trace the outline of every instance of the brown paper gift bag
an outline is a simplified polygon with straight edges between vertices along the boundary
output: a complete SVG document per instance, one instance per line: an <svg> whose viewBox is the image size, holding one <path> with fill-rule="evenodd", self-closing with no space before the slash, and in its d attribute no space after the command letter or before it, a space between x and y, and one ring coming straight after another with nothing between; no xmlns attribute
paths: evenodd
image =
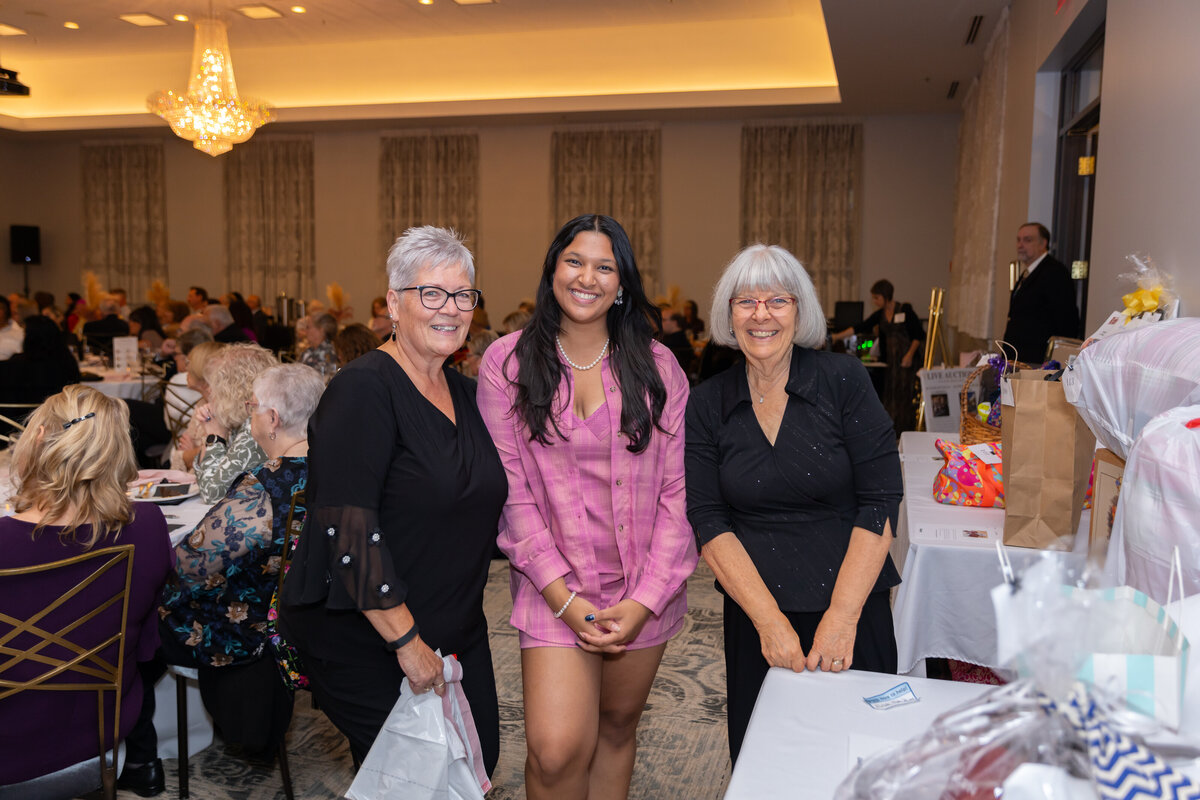
<svg viewBox="0 0 1200 800"><path fill-rule="evenodd" d="M1006 497L1006 510L1003 540L1006 545L1046 549L1071 549L1083 506L1095 443L1094 437L1073 406L1066 400L1062 382L1043 380L1052 373L1039 370L1020 370L1010 380L1012 405L1003 401L1001 426L1003 469ZM1008 401L1007 391L1002 389L1003 400Z"/></svg>

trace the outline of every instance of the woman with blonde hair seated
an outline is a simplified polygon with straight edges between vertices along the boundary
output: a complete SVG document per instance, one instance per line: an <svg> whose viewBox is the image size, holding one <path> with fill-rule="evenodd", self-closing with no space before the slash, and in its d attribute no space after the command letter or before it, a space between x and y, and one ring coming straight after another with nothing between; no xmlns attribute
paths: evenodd
<svg viewBox="0 0 1200 800"><path fill-rule="evenodd" d="M193 462L201 499L209 505L223 498L234 478L243 472L262 464L267 457L251 435L250 414L246 404L252 397L254 379L266 369L279 363L270 352L253 343L236 343L228 346L204 367L208 384L207 403L197 408L195 414L200 419L205 435L204 446Z"/></svg>
<svg viewBox="0 0 1200 800"><path fill-rule="evenodd" d="M149 661L159 644L157 605L162 586L175 561L162 511L152 504L130 502L125 485L138 475L129 430L129 412L124 402L77 383L48 398L33 414L13 450L14 515L0 519L0 568L20 568L46 564L114 545L135 545L129 589L119 730L121 738L150 721L139 719L143 690L137 663ZM14 796L42 797L73 796L98 786L99 772L81 768L75 776L93 782L91 786L70 786L71 767L97 757L97 708L94 694L67 692L26 692L0 700L0 786L41 779L26 792L8 785ZM47 588L43 595L4 592L4 612L23 618L72 587L73 581ZM128 748L120 785L125 785L128 776L148 767L152 773L154 756ZM82 588L83 598L94 594L98 606L107 593L102 585ZM119 605L92 621L100 626L108 615L120 615ZM26 643L19 636L8 643L20 649ZM7 677L22 678L17 666ZM116 663L115 649L104 656ZM156 765L158 783L162 780L161 765Z"/></svg>

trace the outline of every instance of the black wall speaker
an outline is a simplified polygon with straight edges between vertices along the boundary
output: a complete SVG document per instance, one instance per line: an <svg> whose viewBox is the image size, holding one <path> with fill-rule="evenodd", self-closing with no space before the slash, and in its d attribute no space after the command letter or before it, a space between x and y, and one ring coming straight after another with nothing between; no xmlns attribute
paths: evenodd
<svg viewBox="0 0 1200 800"><path fill-rule="evenodd" d="M12 264L40 264L40 230L38 226L10 225L11 260Z"/></svg>

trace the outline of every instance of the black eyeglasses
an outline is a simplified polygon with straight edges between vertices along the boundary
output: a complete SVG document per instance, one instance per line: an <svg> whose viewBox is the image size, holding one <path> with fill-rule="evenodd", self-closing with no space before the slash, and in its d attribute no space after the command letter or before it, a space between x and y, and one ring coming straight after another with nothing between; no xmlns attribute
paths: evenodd
<svg viewBox="0 0 1200 800"><path fill-rule="evenodd" d="M418 291L421 302L424 307L431 310L439 310L443 308L449 298L453 297L456 307L462 311L469 311L477 308L481 295L481 291L476 289L467 289L454 292L449 292L437 286L423 285L419 286L406 287L400 291Z"/></svg>

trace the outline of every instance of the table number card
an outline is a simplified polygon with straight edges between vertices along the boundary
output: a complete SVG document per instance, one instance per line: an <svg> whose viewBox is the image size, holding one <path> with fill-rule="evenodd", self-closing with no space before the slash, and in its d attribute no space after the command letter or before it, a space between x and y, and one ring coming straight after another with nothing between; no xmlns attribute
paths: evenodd
<svg viewBox="0 0 1200 800"><path fill-rule="evenodd" d="M140 363L138 344L138 338L133 336L113 337L113 369L119 372L133 371Z"/></svg>

